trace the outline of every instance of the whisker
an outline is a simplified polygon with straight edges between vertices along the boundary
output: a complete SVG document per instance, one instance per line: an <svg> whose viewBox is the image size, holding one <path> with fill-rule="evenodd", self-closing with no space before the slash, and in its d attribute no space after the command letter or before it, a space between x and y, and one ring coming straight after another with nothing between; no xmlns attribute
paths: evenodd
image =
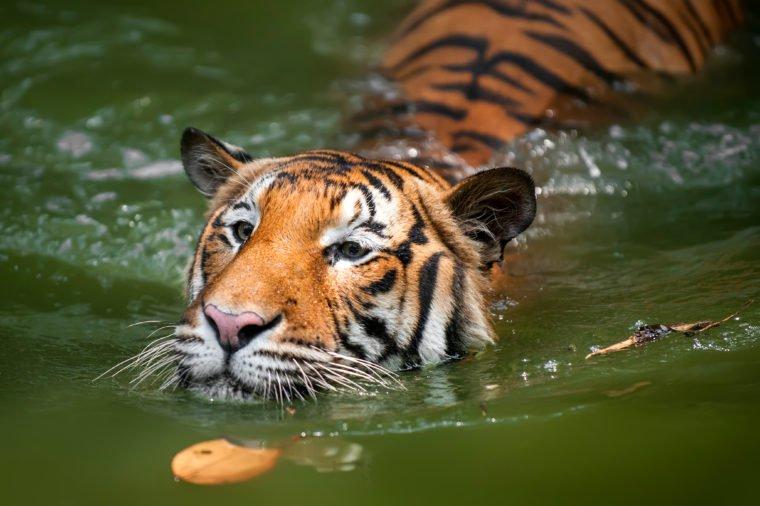
<svg viewBox="0 0 760 506"><path fill-rule="evenodd" d="M274 376L276 380L277 384L277 390L275 395L279 404L282 404L282 387L279 376L276 371L275 373L274 371Z"/></svg>
<svg viewBox="0 0 760 506"><path fill-rule="evenodd" d="M366 389L360 385L336 371L330 369L321 364L318 364L318 367L322 369L328 377L330 377L340 384L345 386L350 389L364 393L367 393Z"/></svg>
<svg viewBox="0 0 760 506"><path fill-rule="evenodd" d="M317 369L308 362L303 363L319 376L320 379L318 380L322 386L326 388L335 392L338 390L330 383L324 377Z"/></svg>
<svg viewBox="0 0 760 506"><path fill-rule="evenodd" d="M136 377L130 381L134 389L142 383L152 375L164 367L171 364L176 361L176 357L170 356L162 359L155 364L150 367L145 369Z"/></svg>
<svg viewBox="0 0 760 506"><path fill-rule="evenodd" d="M308 392L313 399L317 402L317 398L311 381L297 360L293 359L292 361L296 366L299 370L303 378L305 387L306 387Z"/></svg>
<svg viewBox="0 0 760 506"><path fill-rule="evenodd" d="M299 389L295 388L289 376L285 375L285 379L291 392L292 392L299 397L301 401L305 401L305 399L302 395L298 390Z"/></svg>
<svg viewBox="0 0 760 506"><path fill-rule="evenodd" d="M406 388L401 381L398 374L376 363L331 351L313 347L316 350L321 351L333 357L357 364L371 370L375 373L383 375L389 380L396 384L400 389L406 389Z"/></svg>
<svg viewBox="0 0 760 506"><path fill-rule="evenodd" d="M281 387L283 388L283 392L289 403L292 402L289 391L289 389L285 387ZM279 373L276 373L278 380L278 384L279 382L282 386L282 383L280 383ZM287 376L285 376L286 381L287 380Z"/></svg>
<svg viewBox="0 0 760 506"><path fill-rule="evenodd" d="M121 361L102 373L91 381L96 382L118 368L122 368L110 375L111 378L117 376L123 371L137 366L149 356L154 353L163 346L171 342L170 339L173 336L169 335L170 336L164 336L155 340L150 343L138 353Z"/></svg>
<svg viewBox="0 0 760 506"><path fill-rule="evenodd" d="M146 324L159 323L164 323L164 321L160 320L144 320L146 321L141 321L133 323L127 326L127 328L131 328L132 327Z"/></svg>
<svg viewBox="0 0 760 506"><path fill-rule="evenodd" d="M384 387L389 387L389 384L380 377L368 373L355 368L338 363L331 363L330 367L334 368L338 368L346 374L356 377L361 378L369 382L378 384Z"/></svg>
<svg viewBox="0 0 760 506"><path fill-rule="evenodd" d="M170 328L175 328L176 330L176 325L171 324L169 325L165 325L158 328L151 332L145 339L149 339L158 332L165 329ZM171 335L173 336L173 332Z"/></svg>
<svg viewBox="0 0 760 506"><path fill-rule="evenodd" d="M159 386L159 391L163 391L171 386L176 387L179 382L179 377L174 369L175 368L169 368L169 375L167 379Z"/></svg>

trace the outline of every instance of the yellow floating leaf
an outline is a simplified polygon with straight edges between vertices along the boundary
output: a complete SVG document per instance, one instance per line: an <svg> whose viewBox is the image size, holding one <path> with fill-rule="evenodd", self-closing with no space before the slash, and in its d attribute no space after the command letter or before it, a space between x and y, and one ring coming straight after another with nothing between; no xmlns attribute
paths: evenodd
<svg viewBox="0 0 760 506"><path fill-rule="evenodd" d="M184 481L195 484L210 485L242 482L266 472L273 468L282 450L264 448L260 449L238 446L225 439L216 439L195 444L181 451L175 455L171 463L171 468L174 476Z"/></svg>

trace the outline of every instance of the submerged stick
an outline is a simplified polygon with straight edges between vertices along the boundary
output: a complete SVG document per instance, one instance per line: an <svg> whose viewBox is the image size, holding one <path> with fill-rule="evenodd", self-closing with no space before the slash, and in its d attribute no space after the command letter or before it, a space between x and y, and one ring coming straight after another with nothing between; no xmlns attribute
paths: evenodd
<svg viewBox="0 0 760 506"><path fill-rule="evenodd" d="M589 353L585 358L586 359L599 355L604 355L628 349L633 347L640 346L658 339L673 332L680 333L687 336L691 336L716 327L733 318L752 303L754 300L748 300L739 310L719 320L714 321L707 320L690 323L660 324L643 325L637 328L633 334L624 340L604 348Z"/></svg>

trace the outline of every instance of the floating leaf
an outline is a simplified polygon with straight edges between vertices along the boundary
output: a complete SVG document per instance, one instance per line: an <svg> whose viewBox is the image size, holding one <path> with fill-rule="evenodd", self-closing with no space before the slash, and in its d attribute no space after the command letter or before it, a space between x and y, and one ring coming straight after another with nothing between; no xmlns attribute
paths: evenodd
<svg viewBox="0 0 760 506"><path fill-rule="evenodd" d="M174 476L184 481L196 484L211 485L241 482L266 472L273 468L276 463L281 452L279 449L251 448L236 445L226 439L216 439L195 444L177 453L170 464Z"/></svg>
<svg viewBox="0 0 760 506"><path fill-rule="evenodd" d="M740 310L717 321L707 320L690 323L660 324L643 325L637 328L633 334L624 340L604 348L592 352L585 357L587 359L599 355L603 355L624 350L636 346L640 346L658 339L673 332L679 333L689 336L697 334L718 326L739 314L739 312L748 306L754 301L750 300L744 304Z"/></svg>
<svg viewBox="0 0 760 506"><path fill-rule="evenodd" d="M174 476L186 482L201 485L212 485L238 483L258 476L272 469L281 457L301 465L311 466L321 472L353 470L361 460L363 449L360 445L333 437L329 438L295 436L289 439L283 440L269 448L262 448L260 442L240 440L238 445L227 439L216 439L195 444L177 453L172 460L171 467Z"/></svg>

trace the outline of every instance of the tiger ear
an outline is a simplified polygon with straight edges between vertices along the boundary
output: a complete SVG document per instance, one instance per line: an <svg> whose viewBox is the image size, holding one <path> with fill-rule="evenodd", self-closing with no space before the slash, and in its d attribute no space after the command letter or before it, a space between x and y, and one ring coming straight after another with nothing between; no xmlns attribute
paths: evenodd
<svg viewBox="0 0 760 506"><path fill-rule="evenodd" d="M536 212L535 185L530 175L520 169L512 168L497 168L477 173L463 180L448 192L444 199L466 234L473 239L483 244L482 257L484 264L488 265L501 260L504 246L512 239L529 227L533 220Z"/></svg>
<svg viewBox="0 0 760 506"><path fill-rule="evenodd" d="M243 149L220 140L196 128L189 127L184 130L181 141L181 156L184 169L194 186L207 198L213 197L219 187L244 164L253 160L251 156Z"/></svg>

